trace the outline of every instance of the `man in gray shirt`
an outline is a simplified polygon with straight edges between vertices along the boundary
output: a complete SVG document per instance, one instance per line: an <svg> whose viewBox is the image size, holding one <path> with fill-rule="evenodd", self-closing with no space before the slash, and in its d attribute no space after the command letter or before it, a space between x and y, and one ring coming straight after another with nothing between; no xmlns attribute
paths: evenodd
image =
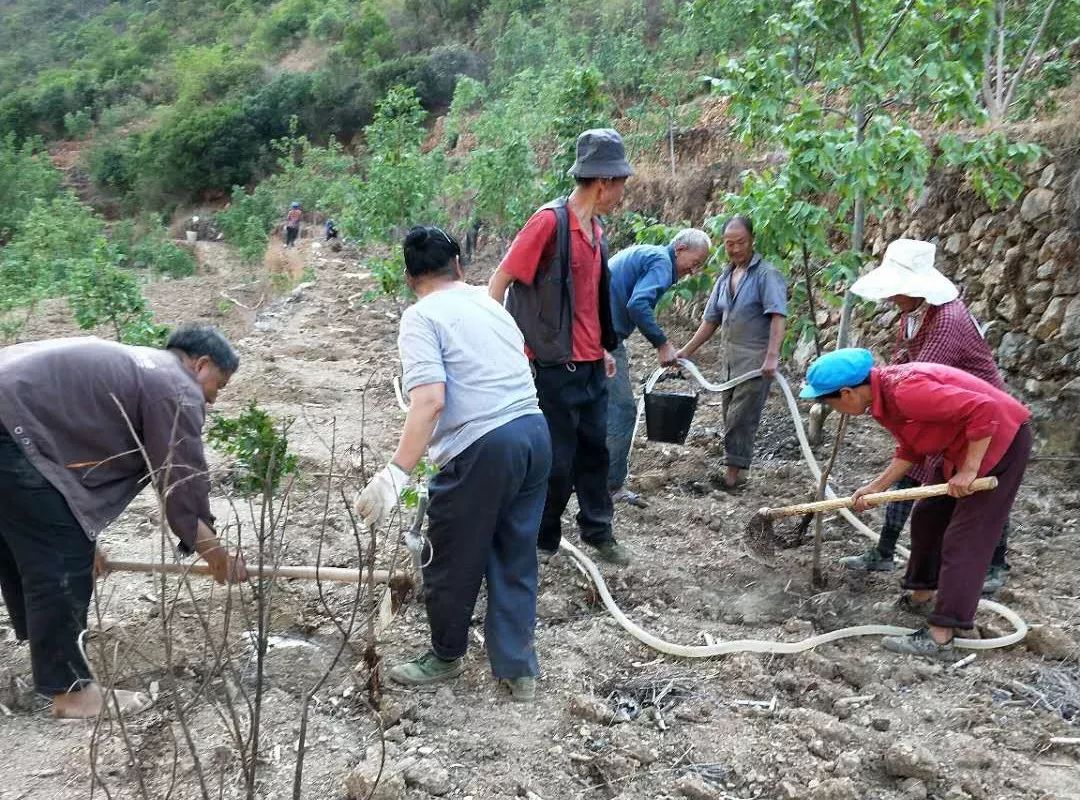
<svg viewBox="0 0 1080 800"><path fill-rule="evenodd" d="M692 338L676 355L680 358L689 358L719 329L721 334L722 382L759 369L763 374L721 394L725 428L725 455L726 471L723 488L735 491L747 481L741 473L750 467L754 441L773 376L778 369L780 349L785 333L787 290L786 280L778 270L754 251L752 222L746 217L736 216L728 221L723 230L724 246L730 263L717 280L707 303L702 322Z"/></svg>
<svg viewBox="0 0 1080 800"><path fill-rule="evenodd" d="M238 367L239 358L220 332L208 326L182 326L171 335L165 350L124 345L89 337L30 342L0 349L0 588L18 639L28 640L37 691L52 698L54 716L73 718L97 716L107 698L95 681L76 642L86 623L95 567L107 571L107 561L95 550L98 536L148 483L152 483L163 502L168 523L184 552L199 552L220 584L246 578L242 557L228 555L215 534L209 502L209 484L201 437L206 408ZM132 692L115 691L121 709L135 709L143 702Z"/></svg>

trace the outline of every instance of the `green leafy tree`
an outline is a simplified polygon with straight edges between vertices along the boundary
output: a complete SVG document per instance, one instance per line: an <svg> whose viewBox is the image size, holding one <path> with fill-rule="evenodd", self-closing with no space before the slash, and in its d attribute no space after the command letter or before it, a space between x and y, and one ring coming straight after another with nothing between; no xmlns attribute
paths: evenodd
<svg viewBox="0 0 1080 800"><path fill-rule="evenodd" d="M847 240L849 255L834 260L822 273L824 291L841 290L855 277L862 263L866 219L897 207L920 191L934 158L915 124L930 115L941 121L979 122L983 117L975 89L981 62L981 39L973 42L966 29L973 17L978 20L984 3L907 2L897 6L881 3L797 0L790 9L770 16L745 55L725 63L721 77L710 79L716 89L728 96L737 134L749 145L780 149L784 162L749 178L743 196L776 213L764 222L776 230L795 231L798 243L779 235L777 249L811 258L829 259L830 243ZM846 293L842 309L838 343L845 345L853 297ZM987 150L953 148L952 153L986 156ZM753 207L755 222L770 213ZM741 207L738 198L728 198L731 207ZM994 173L981 163L982 174ZM801 228L804 218L814 223Z"/></svg>
<svg viewBox="0 0 1080 800"><path fill-rule="evenodd" d="M111 327L116 340L131 344L162 344L168 331L163 327L154 325L152 315L136 278L122 267L123 256L118 249L102 237L94 242L90 257L76 260L72 263L68 280L68 300L78 325L84 329L92 329L104 325Z"/></svg>
<svg viewBox="0 0 1080 800"><path fill-rule="evenodd" d="M354 180L342 214L345 232L359 238L392 241L415 220L434 218L437 213L433 202L440 192L442 157L438 151L424 152L422 146L426 133L423 123L427 115L421 105L414 88L394 87L379 104L373 121L365 130L365 154L362 179Z"/></svg>
<svg viewBox="0 0 1080 800"><path fill-rule="evenodd" d="M59 173L51 164L40 140L27 140L19 144L12 132L0 138L0 206L5 210L0 219L0 245L9 242L37 201L47 202L59 193L61 184Z"/></svg>
<svg viewBox="0 0 1080 800"><path fill-rule="evenodd" d="M227 240L237 248L243 258L251 264L261 260L266 250L268 234L281 215L280 207L269 184L264 182L249 194L240 186L234 186L230 203L226 208L217 214L216 218Z"/></svg>

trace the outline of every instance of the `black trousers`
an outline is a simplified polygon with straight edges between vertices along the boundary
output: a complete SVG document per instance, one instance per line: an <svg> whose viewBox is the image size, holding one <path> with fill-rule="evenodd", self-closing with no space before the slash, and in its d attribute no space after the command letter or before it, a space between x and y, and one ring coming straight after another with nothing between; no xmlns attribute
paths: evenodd
<svg viewBox="0 0 1080 800"><path fill-rule="evenodd" d="M608 489L609 456L607 445L608 386L603 360L535 368L538 399L551 434L553 459L546 500L538 538L538 547L552 552L557 549L561 539L561 517L572 493L576 491L579 508L577 520L583 541L596 546L612 539L613 504Z"/></svg>
<svg viewBox="0 0 1080 800"><path fill-rule="evenodd" d="M43 694L53 695L79 688L91 679L91 674L77 644L78 637L86 627L88 610L93 588L93 566L95 547L72 514L65 499L35 468L5 431L0 427L0 589L17 638L29 642L36 689Z"/></svg>

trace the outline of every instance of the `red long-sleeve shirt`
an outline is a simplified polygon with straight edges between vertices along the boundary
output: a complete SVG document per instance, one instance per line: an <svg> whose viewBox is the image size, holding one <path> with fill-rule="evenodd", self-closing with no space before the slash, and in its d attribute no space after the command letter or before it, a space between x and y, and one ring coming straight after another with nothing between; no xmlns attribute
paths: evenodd
<svg viewBox="0 0 1080 800"><path fill-rule="evenodd" d="M978 476L984 476L998 463L1010 445L1019 427L1031 417L1026 407L1006 393L964 371L940 364L914 363L871 369L870 381L873 396L871 415L892 434L897 443L895 457L918 464L928 455L943 454L943 474L947 479L963 464L970 442L990 437L991 441L978 471Z"/></svg>

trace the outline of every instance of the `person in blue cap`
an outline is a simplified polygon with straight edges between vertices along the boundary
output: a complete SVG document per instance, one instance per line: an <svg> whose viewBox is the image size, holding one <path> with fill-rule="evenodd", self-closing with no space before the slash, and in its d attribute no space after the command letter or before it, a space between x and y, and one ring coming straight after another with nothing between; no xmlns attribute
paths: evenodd
<svg viewBox="0 0 1080 800"><path fill-rule="evenodd" d="M1028 409L1005 392L964 371L947 365L919 362L875 368L869 350L847 347L820 357L810 367L800 397L821 400L839 413L859 415L867 412L897 440L892 461L880 475L853 493L855 511L865 510L864 495L885 490L929 456L941 456L928 483L948 483L948 495L918 500L913 510L911 528L912 547L903 586L912 593L901 598L900 607L927 617L927 626L908 636L885 637L882 645L890 651L954 661L953 637L971 631L983 581L1003 526L1008 517L1029 460L1032 443ZM976 477L996 476L997 488L975 494L970 487Z"/></svg>

